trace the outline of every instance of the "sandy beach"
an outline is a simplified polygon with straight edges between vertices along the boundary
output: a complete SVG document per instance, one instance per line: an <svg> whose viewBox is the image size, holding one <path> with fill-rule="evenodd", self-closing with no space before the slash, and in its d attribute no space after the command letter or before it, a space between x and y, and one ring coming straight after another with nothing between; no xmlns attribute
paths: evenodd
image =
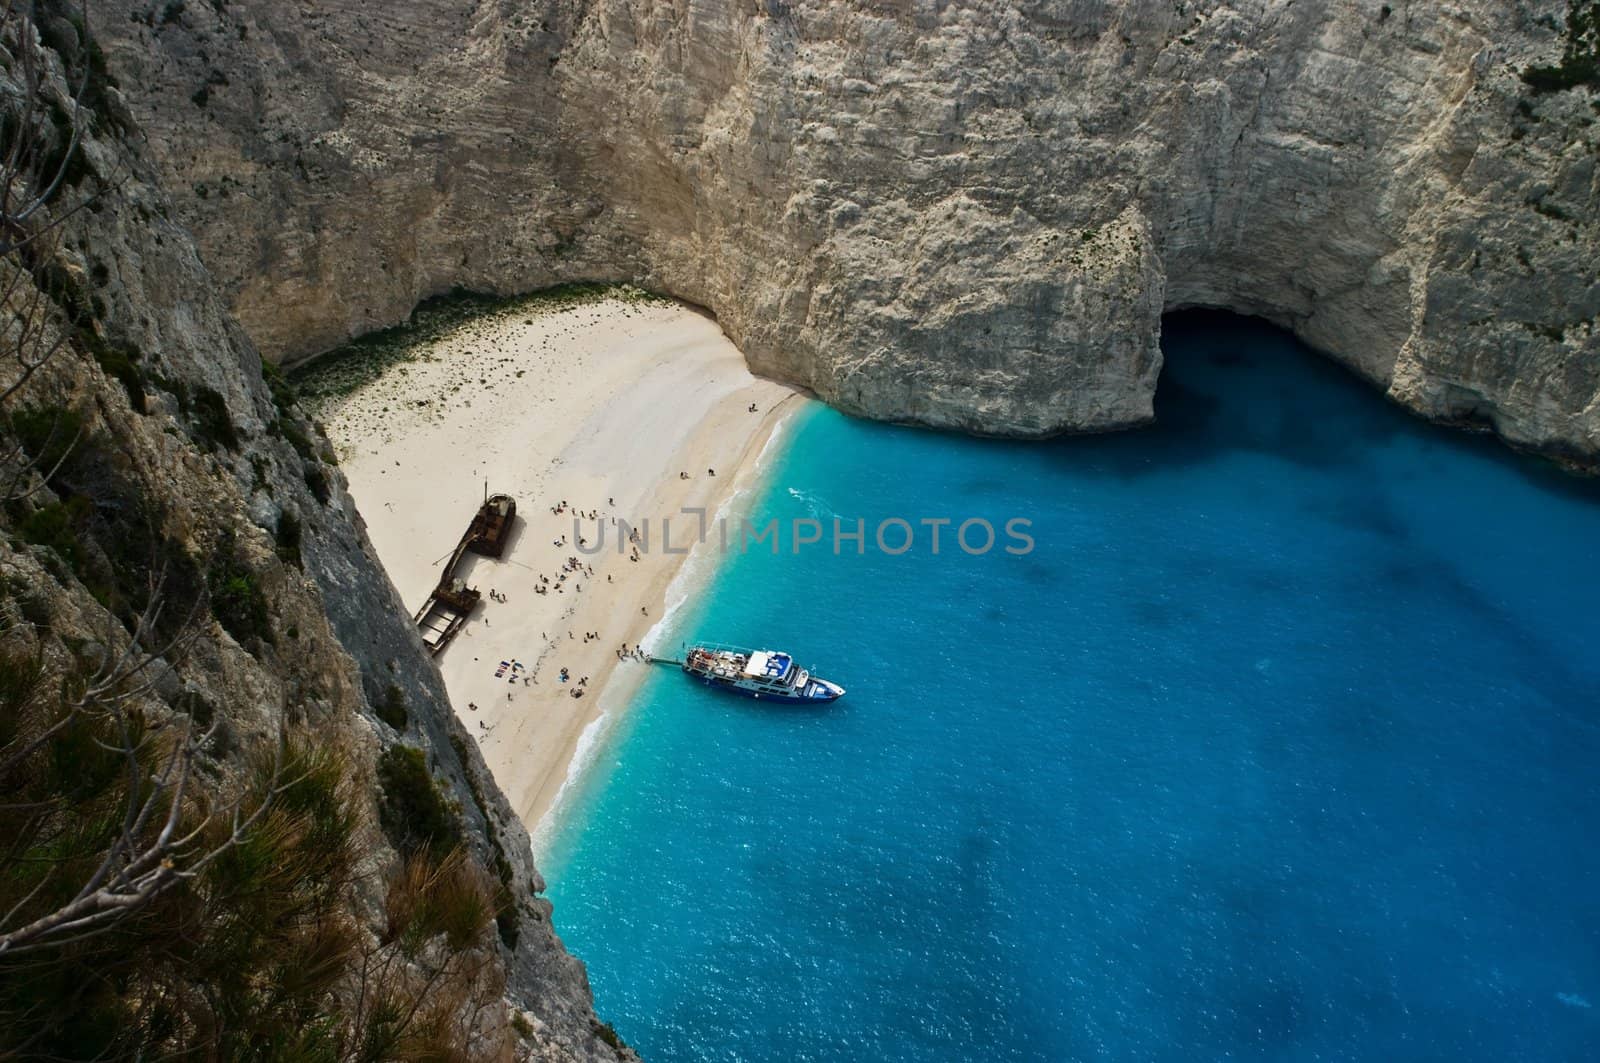
<svg viewBox="0 0 1600 1063"><path fill-rule="evenodd" d="M586 729L605 713L620 711L651 665L618 657L618 649L649 643L649 631L663 617L668 589L687 557L660 550L659 521L692 506L714 513L758 473L756 460L779 425L805 401L786 386L756 378L713 319L686 306L656 300L603 297L563 309L497 312L464 324L348 395L322 403L321 414L375 548L410 609L420 608L487 489L515 497L519 520L502 559L469 557L458 570L485 598L467 626L438 659L455 710L478 742L495 776L531 831L551 812ZM618 552L614 517L637 527L649 517L650 550ZM695 518L675 516L673 544L693 540ZM594 542L604 524L604 550L586 555L575 546L575 535Z"/></svg>

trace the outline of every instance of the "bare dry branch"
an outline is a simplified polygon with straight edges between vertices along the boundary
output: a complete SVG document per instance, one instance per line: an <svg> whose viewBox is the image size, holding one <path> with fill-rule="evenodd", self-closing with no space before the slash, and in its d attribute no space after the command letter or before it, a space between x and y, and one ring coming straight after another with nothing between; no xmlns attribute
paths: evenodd
<svg viewBox="0 0 1600 1063"><path fill-rule="evenodd" d="M89 717L108 723L117 739L106 746L123 759L126 776L121 828L70 901L21 925L10 925L26 904L15 906L0 922L0 956L10 956L59 945L105 929L183 881L190 880L226 851L238 845L268 811L275 797L296 780L282 778L282 740L276 744L271 777L264 794L238 793L223 812L232 822L227 836L209 847L197 848L214 816L210 813L197 813L188 791L196 757L216 728L196 734L191 721L185 722L154 770L146 768L147 729L132 716L131 706L151 688L147 673L159 662L171 661L196 635L196 625L187 622L177 635L152 650L147 647L164 606L160 576L150 599L120 651L109 656L75 696L64 699L60 717L0 761L0 780L75 721ZM108 632L106 645L114 645L115 633Z"/></svg>

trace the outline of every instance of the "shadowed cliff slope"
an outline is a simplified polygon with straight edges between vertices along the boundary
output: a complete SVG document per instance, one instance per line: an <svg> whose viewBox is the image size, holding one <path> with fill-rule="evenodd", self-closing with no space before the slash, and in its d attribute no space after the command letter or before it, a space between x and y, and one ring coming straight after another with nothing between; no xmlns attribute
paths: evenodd
<svg viewBox="0 0 1600 1063"><path fill-rule="evenodd" d="M0 1055L132 1056L176 1052L262 1056L596 1059L630 1058L594 1015L584 970L555 937L526 834L449 706L443 683L373 552L322 435L302 417L282 381L267 382L256 350L231 315L143 153L141 135L113 85L94 73L79 110L73 85L103 64L68 4L44 5L38 32L11 9L0 21L5 157L14 143L36 143L49 165L6 174L18 188L63 181L39 213L6 216L0 270L6 312L0 336L0 483L0 765L7 858L0 870L6 933L76 889L79 864L92 867L122 768L99 772L105 742L135 727L153 781L164 750L181 747L194 769L176 804L186 828L210 814L226 839L229 804L285 739L297 750L267 818L239 833L237 855L192 872L193 846L157 856L184 881L103 936L0 958ZM125 651L149 662L111 686L97 678ZM20 370L48 351L54 354L30 375Z"/></svg>
<svg viewBox="0 0 1600 1063"><path fill-rule="evenodd" d="M1566 0L1495 4L979 0L973 3L693 2L419 0L381 7L345 0L297 8L257 0L169 6L98 0L118 40L110 49L188 223L241 319L270 357L295 359L405 316L418 299L459 286L505 294L563 280L631 278L711 308L757 369L813 387L831 403L872 416L1019 435L1130 426L1150 417L1161 312L1194 304L1225 307L1279 321L1427 417L1492 425L1513 442L1587 460L1600 454L1595 96L1590 85L1537 93L1520 75L1566 49Z"/></svg>

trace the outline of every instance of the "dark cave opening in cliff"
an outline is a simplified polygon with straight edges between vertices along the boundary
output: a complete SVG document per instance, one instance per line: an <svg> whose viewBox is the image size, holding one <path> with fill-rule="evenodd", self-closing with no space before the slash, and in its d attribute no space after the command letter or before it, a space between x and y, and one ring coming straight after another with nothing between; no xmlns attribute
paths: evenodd
<svg viewBox="0 0 1600 1063"><path fill-rule="evenodd" d="M1494 462L1510 465L1544 489L1593 501L1600 498L1600 481L1572 474L1547 457L1510 447L1488 424L1465 417L1447 422L1431 421L1388 399L1377 384L1357 373L1336 357L1305 344L1286 329L1265 319L1214 308L1186 308L1163 315L1161 344L1163 361L1153 402L1154 422L1150 429L1171 459L1188 465L1244 452L1275 456L1293 468L1323 470L1370 460L1388 444L1404 441L1404 447L1476 452Z"/></svg>
<svg viewBox="0 0 1600 1063"><path fill-rule="evenodd" d="M1385 400L1374 387L1334 359L1306 345L1287 330L1264 319L1215 308L1194 308L1170 312L1162 317L1162 365L1153 402L1155 420L1151 431L1169 444L1172 455L1187 464L1244 452L1274 455L1295 467L1325 469L1351 461L1364 449L1398 433L1421 430L1452 436L1441 429L1431 429Z"/></svg>

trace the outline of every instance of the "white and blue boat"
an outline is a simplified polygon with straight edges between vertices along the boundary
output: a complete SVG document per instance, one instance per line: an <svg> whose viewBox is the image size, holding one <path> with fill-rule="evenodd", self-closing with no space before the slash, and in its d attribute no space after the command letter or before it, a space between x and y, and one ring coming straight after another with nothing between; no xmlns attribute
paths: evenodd
<svg viewBox="0 0 1600 1063"><path fill-rule="evenodd" d="M814 676L797 665L790 654L767 650L754 650L724 645L697 645L689 648L682 664L684 672L710 685L756 699L790 703L827 703L840 697L846 692L841 686Z"/></svg>

